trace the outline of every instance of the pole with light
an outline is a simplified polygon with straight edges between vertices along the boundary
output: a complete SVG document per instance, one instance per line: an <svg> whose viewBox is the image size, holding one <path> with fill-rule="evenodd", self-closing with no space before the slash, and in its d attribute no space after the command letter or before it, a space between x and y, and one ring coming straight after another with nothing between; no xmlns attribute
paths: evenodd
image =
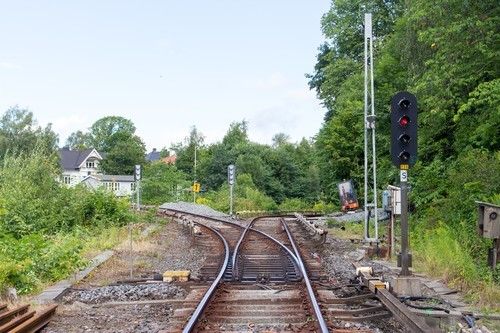
<svg viewBox="0 0 500 333"><path fill-rule="evenodd" d="M411 93L402 91L394 95L391 100L391 155L392 163L400 169L401 195L401 251L398 255L398 267L402 267L400 275L405 276L410 275L409 267L411 267L412 257L409 251L408 205L408 169L415 164L417 159L417 131L418 127L417 118L418 114L416 97Z"/></svg>

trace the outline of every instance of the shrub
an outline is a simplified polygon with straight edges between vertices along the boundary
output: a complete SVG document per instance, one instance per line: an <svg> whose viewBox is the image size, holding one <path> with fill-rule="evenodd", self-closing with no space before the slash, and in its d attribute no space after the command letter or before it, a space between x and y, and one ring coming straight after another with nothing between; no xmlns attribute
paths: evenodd
<svg viewBox="0 0 500 333"><path fill-rule="evenodd" d="M286 198L279 206L279 210L282 211L301 211L308 210L310 209L310 205L300 199L296 198Z"/></svg>
<svg viewBox="0 0 500 333"><path fill-rule="evenodd" d="M489 273L484 261L481 263L476 262L457 237L454 230L442 222L441 222L434 228L419 232L417 237L412 237L412 247L418 254L415 256L418 267L435 276L439 276L451 284L462 288L467 286L471 286L481 280L491 281L491 274Z"/></svg>

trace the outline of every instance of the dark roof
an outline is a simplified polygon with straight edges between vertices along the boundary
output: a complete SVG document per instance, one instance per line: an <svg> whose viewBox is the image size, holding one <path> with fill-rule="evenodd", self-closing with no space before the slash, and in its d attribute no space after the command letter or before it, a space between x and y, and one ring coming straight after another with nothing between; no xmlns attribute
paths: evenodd
<svg viewBox="0 0 500 333"><path fill-rule="evenodd" d="M128 175L98 175L97 177L102 181L125 182L134 182L134 176Z"/></svg>
<svg viewBox="0 0 500 333"><path fill-rule="evenodd" d="M71 150L67 148L59 149L60 162L60 166L65 170L73 170L78 169L81 164L89 155L94 149L88 149L80 151L76 150Z"/></svg>
<svg viewBox="0 0 500 333"><path fill-rule="evenodd" d="M160 158L160 152L155 149L157 148L153 148L153 150L149 153L146 156L146 160L149 161L158 161Z"/></svg>

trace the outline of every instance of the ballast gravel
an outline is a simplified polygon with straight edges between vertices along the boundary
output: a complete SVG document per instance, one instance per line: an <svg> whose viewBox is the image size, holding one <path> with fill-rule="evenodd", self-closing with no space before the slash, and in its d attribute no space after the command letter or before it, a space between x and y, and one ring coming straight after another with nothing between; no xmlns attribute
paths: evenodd
<svg viewBox="0 0 500 333"><path fill-rule="evenodd" d="M57 318L64 318L64 320L52 320L47 327L43 329L42 333L85 333L89 332L112 333L157 333L167 328L173 311L172 307L167 304L151 304L127 306L102 307L95 305L88 305L76 302L72 305L58 310Z"/></svg>
<svg viewBox="0 0 500 333"><path fill-rule="evenodd" d="M172 202L170 203L165 203L159 207L160 211L162 209L166 210L170 209L171 210L176 210L181 211L192 214L201 215L212 217L225 218L229 218L229 215L213 209L209 207L204 205L196 204L185 202Z"/></svg>
<svg viewBox="0 0 500 333"><path fill-rule="evenodd" d="M178 299L186 296L187 292L183 289L177 286L164 283L150 283L152 284L126 285L107 286L83 290L72 290L63 297L63 303L68 304L79 302L87 304L94 304L108 302L110 302L149 300Z"/></svg>

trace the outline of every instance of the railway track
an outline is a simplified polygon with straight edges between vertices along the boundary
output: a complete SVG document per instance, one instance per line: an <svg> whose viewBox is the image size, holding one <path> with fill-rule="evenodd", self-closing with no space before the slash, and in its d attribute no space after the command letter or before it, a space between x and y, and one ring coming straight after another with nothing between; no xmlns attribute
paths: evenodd
<svg viewBox="0 0 500 333"><path fill-rule="evenodd" d="M237 223L231 220L195 215L186 216L183 212L166 210L162 213L188 222L197 227L196 244L205 247L210 254L200 279L212 282L210 286L194 288L188 296L184 307L175 310L171 327L163 332L218 332L265 331L296 332L300 331L317 332L376 332L367 326L346 326L344 322L373 322L372 327L377 327L377 322L392 316L395 309L386 307L375 294L362 284L347 285L339 287L328 282L321 269L321 265L310 251L304 231L293 219L281 217L258 217L247 223ZM344 291L342 297L335 291L340 288ZM405 320L414 320L411 316ZM425 325L422 332L427 332ZM399 306L398 310L405 310Z"/></svg>

